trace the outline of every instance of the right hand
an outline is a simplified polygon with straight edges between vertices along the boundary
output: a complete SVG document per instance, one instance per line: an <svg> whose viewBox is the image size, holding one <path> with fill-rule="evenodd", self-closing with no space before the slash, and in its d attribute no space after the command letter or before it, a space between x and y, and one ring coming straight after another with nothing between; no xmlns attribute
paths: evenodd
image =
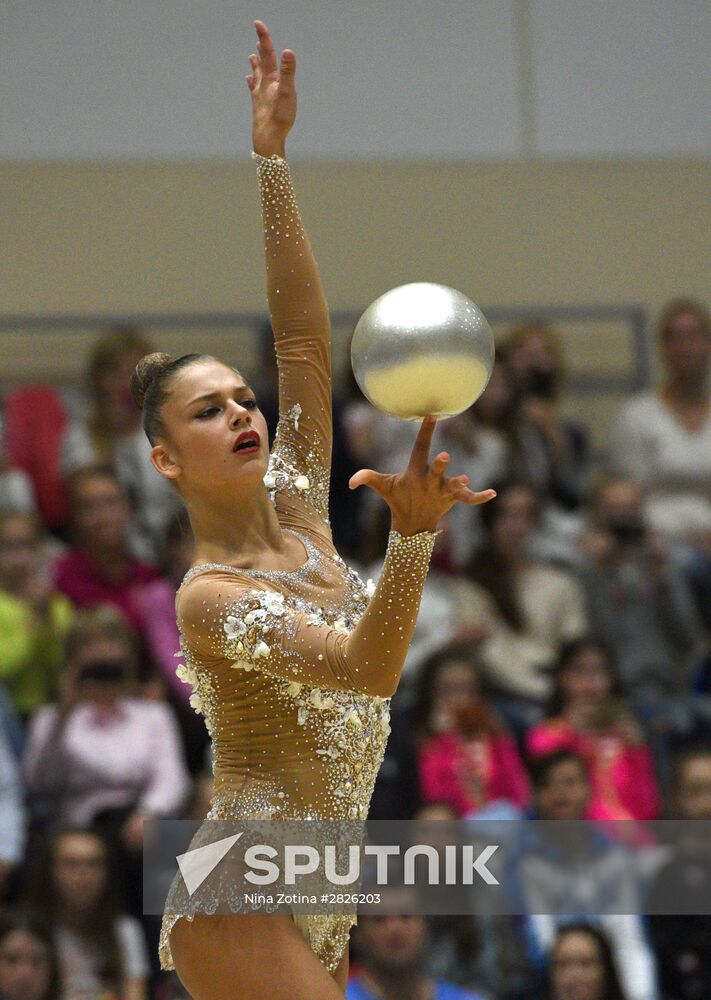
<svg viewBox="0 0 711 1000"><path fill-rule="evenodd" d="M275 153L284 157L285 140L295 121L297 104L295 84L296 58L292 50L284 49L279 64L270 34L264 22L258 20L254 22L258 37L258 54L252 54L249 58L253 72L246 78L252 98L253 111L252 134L254 152L268 157Z"/></svg>
<svg viewBox="0 0 711 1000"><path fill-rule="evenodd" d="M410 535L425 531L435 531L440 519L458 502L474 505L483 504L497 495L492 489L474 493L467 486L469 476L446 477L444 473L451 456L442 451L428 464L430 446L437 419L431 415L424 418L416 439L407 468L403 474L384 474L368 469L363 469L354 474L349 481L349 488L354 489L362 485L368 485L385 500L391 511L393 529L403 535Z"/></svg>

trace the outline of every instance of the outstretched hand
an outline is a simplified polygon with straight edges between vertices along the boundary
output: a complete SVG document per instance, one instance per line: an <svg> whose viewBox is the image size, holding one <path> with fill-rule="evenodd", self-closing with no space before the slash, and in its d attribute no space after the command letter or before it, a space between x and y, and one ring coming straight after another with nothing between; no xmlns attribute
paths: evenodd
<svg viewBox="0 0 711 1000"><path fill-rule="evenodd" d="M483 504L497 495L492 489L476 492L468 488L469 476L446 477L444 473L451 458L447 452L440 452L429 464L429 453L433 434L437 420L433 415L424 418L416 439L407 468L403 474L384 474L368 469L360 470L350 478L349 487L353 489L363 485L369 486L385 500L392 513L392 528L405 536L423 531L434 531L441 517L458 502L474 505Z"/></svg>
<svg viewBox="0 0 711 1000"><path fill-rule="evenodd" d="M252 98L252 135L254 152L268 157L275 153L283 156L285 140L295 121L297 104L295 84L296 58L294 52L288 49L284 50L279 64L268 28L262 21L256 20L255 25L258 37L257 47L258 53L250 55L249 59L253 72L246 77Z"/></svg>

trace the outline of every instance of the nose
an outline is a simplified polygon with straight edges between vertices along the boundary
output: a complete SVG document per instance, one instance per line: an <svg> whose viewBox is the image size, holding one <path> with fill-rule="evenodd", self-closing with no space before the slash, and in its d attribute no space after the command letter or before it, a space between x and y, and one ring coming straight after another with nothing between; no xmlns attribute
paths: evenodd
<svg viewBox="0 0 711 1000"><path fill-rule="evenodd" d="M244 422L248 425L251 424L252 418L250 411L241 404L233 400L228 403L231 408L230 419L230 425L234 427L239 425L240 422Z"/></svg>

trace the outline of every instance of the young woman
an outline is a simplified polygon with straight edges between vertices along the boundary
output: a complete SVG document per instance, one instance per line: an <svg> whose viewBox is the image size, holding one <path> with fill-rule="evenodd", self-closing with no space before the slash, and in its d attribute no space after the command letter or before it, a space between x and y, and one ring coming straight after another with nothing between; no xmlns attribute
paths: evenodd
<svg viewBox="0 0 711 1000"><path fill-rule="evenodd" d="M142 407L155 467L175 483L189 512L196 543L194 562L176 599L186 665L182 673L194 686L193 705L203 713L214 742L215 793L210 818L364 818L388 733L388 701L396 686L409 643L439 519L458 501L477 505L493 497L493 491L471 493L464 477L444 477L449 456L443 452L427 465L435 417L424 419L406 472L385 476L365 468L350 479L352 489L365 483L382 495L392 510L392 534L381 577L370 599L360 579L346 567L332 545L327 505L331 451L330 321L316 266L297 208L284 155L286 138L295 120L295 55L287 49L278 63L266 25L256 21L259 43L248 81L253 103L253 143L263 211L268 294L279 368L280 421L270 456L265 422L252 390L238 372L210 357L190 355L177 359L151 355L138 366L132 386ZM277 1000L333 1000L343 996L347 973L346 947L354 915L216 914L180 919L187 901L186 889L177 878L166 905L161 947L162 966L176 970L194 1000Z"/></svg>
<svg viewBox="0 0 711 1000"><path fill-rule="evenodd" d="M50 919L61 972L63 1000L87 1000L94 997L120 997L124 1000L146 1000L149 969L148 956L142 927L137 919L121 912L117 900L117 885L111 869L108 845L97 833L70 829L55 835L49 843L44 866L38 874L37 898Z"/></svg>

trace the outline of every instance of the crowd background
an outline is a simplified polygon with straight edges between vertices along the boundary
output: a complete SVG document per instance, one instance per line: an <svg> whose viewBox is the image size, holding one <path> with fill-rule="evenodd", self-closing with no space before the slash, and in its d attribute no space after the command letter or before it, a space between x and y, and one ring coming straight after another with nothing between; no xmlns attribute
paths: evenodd
<svg viewBox="0 0 711 1000"><path fill-rule="evenodd" d="M482 397L466 412L438 424L432 449L450 451L453 467L479 488L496 487L497 499L482 508L455 508L443 521L400 687L392 700L392 733L372 803L371 818L711 819L711 327L705 304L679 296L656 317L659 382L625 400L614 416L607 461L594 461L586 422L566 417L566 350L555 329L534 317L501 337L493 376ZM91 349L83 396L46 386L7 386L4 393L0 522L0 992L4 1000L180 997L179 983L156 967L157 920L141 914L141 827L145 817L204 817L211 792L210 742L177 671L174 596L193 554L190 525L174 494L148 463L149 445L127 388L137 358L152 349L151 337L135 327L101 332ZM442 997L475 994L491 1000L525 1000L547 994L557 1000L691 1000L711 993L711 917L600 917L593 907L615 867L619 844L598 844L592 866L597 893L573 922L546 917L490 918L364 917L353 935L351 997L417 997L432 980ZM350 474L362 465L393 472L405 463L417 427L380 415L349 380L336 393L331 525L339 552L366 578L377 578L387 538L388 510L374 494L343 490ZM660 862L634 890L655 893L678 883L703 898L704 845L692 845ZM274 366L267 350L258 369L257 397L273 434L278 417ZM540 864L556 865L555 845L539 844ZM62 419L37 421L38 400ZM40 451L43 463L25 460Z"/></svg>

